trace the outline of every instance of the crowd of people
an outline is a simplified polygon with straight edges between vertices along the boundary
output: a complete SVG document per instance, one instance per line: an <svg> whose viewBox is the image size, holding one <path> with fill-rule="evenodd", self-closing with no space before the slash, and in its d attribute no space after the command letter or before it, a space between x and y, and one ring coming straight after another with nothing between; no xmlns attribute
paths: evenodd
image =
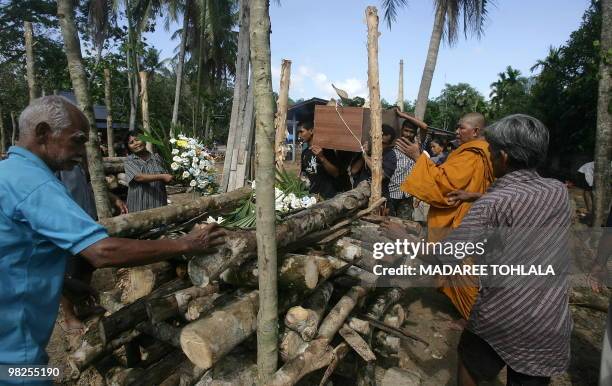
<svg viewBox="0 0 612 386"><path fill-rule="evenodd" d="M19 142L8 150L8 158L0 163L0 305L0 364L47 364L46 348L61 304L65 314L73 311L68 292L83 294L87 289L69 284L73 276L83 277L94 268L144 265L189 253L207 253L224 242L225 233L214 224L197 228L179 239L137 240L112 237L96 221L96 210L84 163L87 119L77 107L62 97L48 96L33 101L19 116ZM547 128L533 117L516 113L487 126L482 113L468 113L458 121L455 140L430 135L427 124L401 111L396 112L403 121L399 130L383 124L382 191L386 200L386 214L427 223L427 241L478 242L500 229L512 229L497 235L503 247L486 257L496 263L552 265L563 274L569 266L568 241L572 213L566 185L556 180L541 177L535 170L545 160L549 137ZM480 278L467 275L440 278L440 288L463 318L455 326L463 331L458 348L459 357L458 384L473 385L494 379L505 366L509 385L544 385L569 366L572 321L569 313L567 275L560 274L553 286L489 285ZM301 174L308 180L310 192L328 199L372 177L371 145L364 142L361 153L341 152L312 145L316 129L311 122L302 122L298 131L305 147L301 156ZM129 187L127 205L117 197L110 197L118 213L143 210L167 204L165 184L173 181L158 155L149 152L135 133L125 140L130 153L124 165ZM442 251L419 258L438 264L477 264L472 259L459 260ZM381 225L388 239L406 239L407 232L399 222L386 221ZM597 270L603 274L609 253L604 246L598 255ZM602 362L602 377L612 377L610 362ZM75 315L65 315L74 328L81 328ZM601 243L610 246L609 233Z"/></svg>

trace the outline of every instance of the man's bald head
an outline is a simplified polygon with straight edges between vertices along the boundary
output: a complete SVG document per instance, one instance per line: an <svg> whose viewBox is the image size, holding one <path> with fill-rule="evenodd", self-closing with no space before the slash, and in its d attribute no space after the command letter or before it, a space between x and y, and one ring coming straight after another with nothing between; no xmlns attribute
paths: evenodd
<svg viewBox="0 0 612 386"><path fill-rule="evenodd" d="M69 100L60 96L52 95L39 98L34 100L24 109L19 118L19 133L20 139L24 139L35 134L35 130L38 125L43 124L47 124L53 133L58 133L63 129L69 127L73 122L79 125L86 123L86 119L82 112Z"/></svg>
<svg viewBox="0 0 612 386"><path fill-rule="evenodd" d="M27 149L38 156L53 170L69 170L82 161L85 156L85 145L87 141L88 121L82 112L68 100L59 96L48 96L34 100L21 114L19 120L20 136L18 145Z"/></svg>
<svg viewBox="0 0 612 386"><path fill-rule="evenodd" d="M460 119L456 130L457 138L461 144L463 144L476 139L482 138L482 132L486 125L486 121L484 116L480 113L472 112L465 115Z"/></svg>

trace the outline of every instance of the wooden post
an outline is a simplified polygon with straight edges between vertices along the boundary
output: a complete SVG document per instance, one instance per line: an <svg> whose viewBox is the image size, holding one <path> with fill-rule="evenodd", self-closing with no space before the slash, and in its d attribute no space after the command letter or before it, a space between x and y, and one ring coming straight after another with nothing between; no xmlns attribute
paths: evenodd
<svg viewBox="0 0 612 386"><path fill-rule="evenodd" d="M290 83L291 61L283 59L281 66L281 72L279 94L277 104L277 110L275 124L276 133L275 142L275 150L276 166L282 170L286 151L285 143L287 128L287 119L288 95Z"/></svg>
<svg viewBox="0 0 612 386"><path fill-rule="evenodd" d="M240 23L238 39L238 49L236 63L236 75L229 129L221 186L221 191L230 191L230 177L237 161L239 144L244 123L244 113L247 108L249 72L249 56L250 38L249 36L250 8L248 0L240 0L240 13L239 17Z"/></svg>
<svg viewBox="0 0 612 386"><path fill-rule="evenodd" d="M113 122L112 115L112 110L111 87L111 80L110 69L106 68L104 69L105 85L105 101L107 113L107 135L108 157L115 157L114 142Z"/></svg>
<svg viewBox="0 0 612 386"><path fill-rule="evenodd" d="M149 121L148 98L148 86L147 88L148 80L148 72L144 71L140 71L139 74L141 86L141 90L140 94L141 98L142 118L143 122L143 131L148 134L151 134L150 122ZM147 142L146 147L149 152L153 152L153 146L151 142Z"/></svg>
<svg viewBox="0 0 612 386"><path fill-rule="evenodd" d="M35 67L33 51L33 28L31 22L26 21L24 22L25 38L26 60L26 64L27 78L29 90L29 101L31 102L38 97L37 87L36 83L35 72Z"/></svg>
<svg viewBox="0 0 612 386"><path fill-rule="evenodd" d="M370 204L371 205L380 199L382 194L382 181L383 177L382 162L382 123L379 80L378 57L378 24L379 20L376 7L368 6L366 10L366 17L368 29L367 45L368 49L368 81L370 105L370 110L371 130L370 128L372 152L371 158L372 170L372 178Z"/></svg>
<svg viewBox="0 0 612 386"><path fill-rule="evenodd" d="M259 281L259 309L257 321L257 340L258 384L264 384L277 369L278 355L278 304L277 281L277 262L275 214L275 195L274 185L275 177L274 154L274 124L273 97L271 79L271 69L269 0L251 0L250 38L251 42L251 58L253 78L253 89L256 126L255 155L256 171L256 214L257 218L256 229Z"/></svg>
<svg viewBox="0 0 612 386"><path fill-rule="evenodd" d="M399 79L398 92L398 96L397 105L401 112L402 111L404 110L404 92L403 85L404 87L403 71L403 60L400 60Z"/></svg>
<svg viewBox="0 0 612 386"><path fill-rule="evenodd" d="M594 187L595 185L593 208L594 213L593 226L598 227L604 223L608 212L610 195L609 191L611 172L610 168L612 140L612 118L610 112L610 92L612 88L612 66L611 62L612 42L612 0L603 0L601 4L602 10L602 20L600 46L602 59L600 59L598 96L596 141L594 159Z"/></svg>
<svg viewBox="0 0 612 386"><path fill-rule="evenodd" d="M98 218L103 219L112 216L108 191L99 144L98 131L96 126L92 101L82 59L80 41L74 18L74 2L70 0L57 0L58 7L57 12L64 42L64 48L66 55L71 81L79 107L88 119L89 127L88 133L87 152L88 164L95 201Z"/></svg>
<svg viewBox="0 0 612 386"><path fill-rule="evenodd" d="M11 144L12 146L15 145L16 134L17 134L18 129L16 115L14 111L11 111L11 115L12 129Z"/></svg>

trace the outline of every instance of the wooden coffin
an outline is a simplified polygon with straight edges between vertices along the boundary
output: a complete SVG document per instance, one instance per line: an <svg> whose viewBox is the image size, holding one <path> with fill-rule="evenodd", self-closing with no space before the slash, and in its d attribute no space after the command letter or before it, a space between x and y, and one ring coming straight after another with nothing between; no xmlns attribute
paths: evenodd
<svg viewBox="0 0 612 386"><path fill-rule="evenodd" d="M370 109L359 107L337 107L333 106L317 105L315 109L313 145L323 148L357 152L361 152L361 144L370 141ZM395 129L398 134L400 129L399 120L394 110L382 110L382 122L391 126Z"/></svg>

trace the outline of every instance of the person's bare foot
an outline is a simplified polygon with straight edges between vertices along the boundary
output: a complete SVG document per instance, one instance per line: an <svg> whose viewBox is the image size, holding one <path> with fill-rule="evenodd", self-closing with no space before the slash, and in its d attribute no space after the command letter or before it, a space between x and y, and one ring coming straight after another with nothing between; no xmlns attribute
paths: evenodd
<svg viewBox="0 0 612 386"><path fill-rule="evenodd" d="M450 330L459 331L463 331L467 325L467 320L466 320L463 318L448 322L448 326Z"/></svg>

